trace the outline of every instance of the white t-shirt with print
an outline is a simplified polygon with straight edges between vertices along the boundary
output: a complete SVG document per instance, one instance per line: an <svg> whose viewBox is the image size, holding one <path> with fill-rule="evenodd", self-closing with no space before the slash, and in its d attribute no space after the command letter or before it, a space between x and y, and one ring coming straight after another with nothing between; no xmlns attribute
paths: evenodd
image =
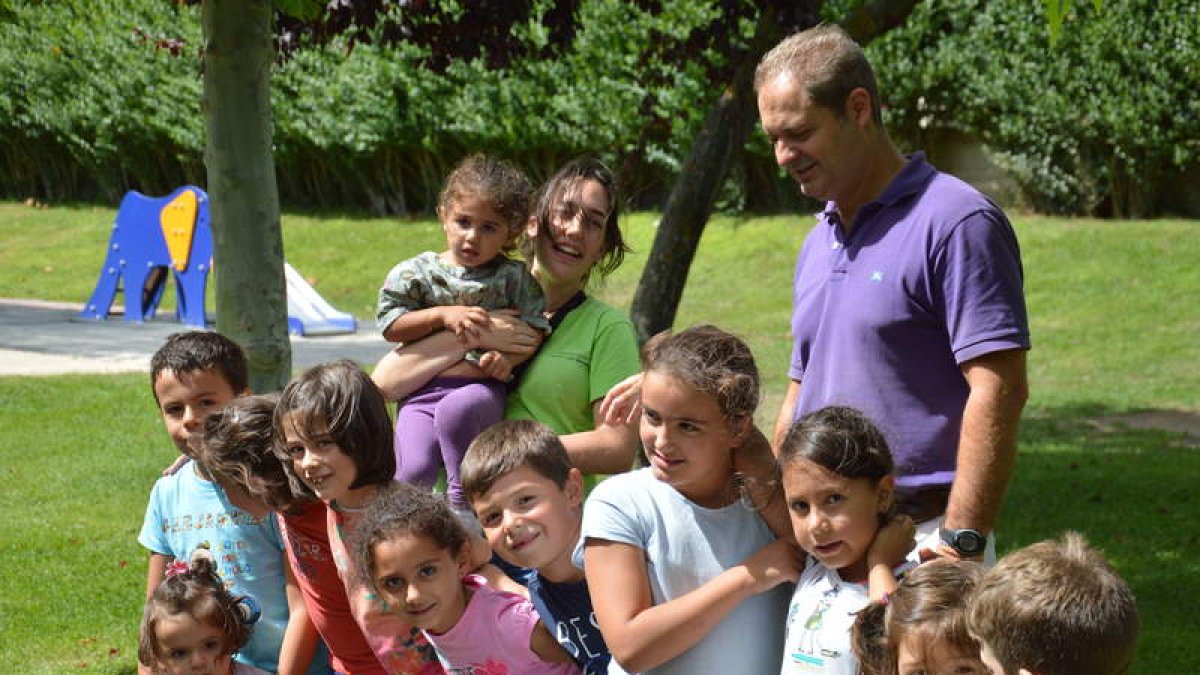
<svg viewBox="0 0 1200 675"><path fill-rule="evenodd" d="M868 584L847 582L841 578L837 570L826 568L810 556L796 587L787 612L785 646L780 675L807 675L817 673L825 675L858 675L858 665L851 648L851 629L858 611L864 608L870 601ZM914 566L915 548L909 561L896 569L898 575Z"/></svg>

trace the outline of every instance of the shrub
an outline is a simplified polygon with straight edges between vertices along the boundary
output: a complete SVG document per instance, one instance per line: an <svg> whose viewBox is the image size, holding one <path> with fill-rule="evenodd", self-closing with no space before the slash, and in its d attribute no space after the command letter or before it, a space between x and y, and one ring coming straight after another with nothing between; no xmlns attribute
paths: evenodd
<svg viewBox="0 0 1200 675"><path fill-rule="evenodd" d="M131 185L162 193L186 181L198 181L202 173L202 124L199 119L200 83L195 59L171 57L169 49L156 47L156 36L171 35L185 42L193 55L200 38L196 10L163 3L99 0L87 3L40 3L15 6L12 19L0 24L0 184L6 196L38 196L56 199L100 197L114 201Z"/></svg>
<svg viewBox="0 0 1200 675"><path fill-rule="evenodd" d="M272 81L275 153L281 200L291 206L345 207L395 213L430 210L445 173L464 153L481 149L519 162L536 178L546 177L570 156L595 152L619 169L629 194L655 196L674 178L678 163L718 91L708 85L706 73L723 58L712 51L678 64L678 54L653 47L665 38L680 40L711 22L719 2L644 3L594 0L579 3L574 39L564 48L547 48L547 29L541 21L551 1L534 0L527 20L514 26L513 39L526 47L503 69L491 68L486 55L451 61L436 73L428 67L429 50L409 42L359 42L351 49L345 38L297 51L279 65ZM204 185L198 7L153 0L95 0L82 10L72 3L19 3L10 22L0 22L0 194L7 197L117 200L127 188L162 194L185 181ZM734 44L740 35L722 36Z"/></svg>
<svg viewBox="0 0 1200 675"><path fill-rule="evenodd" d="M1195 96L1200 80L1200 10L1195 2L1161 3L1151 0L1117 0L1104 2L1098 12L1092 3L1076 2L1056 47L1051 47L1041 4L1015 0L966 0L919 3L907 23L867 48L879 73L889 128L904 144L918 145L933 130L954 128L980 138L1029 194L1038 210L1136 217L1155 214L1182 174L1200 164L1200 99Z"/></svg>

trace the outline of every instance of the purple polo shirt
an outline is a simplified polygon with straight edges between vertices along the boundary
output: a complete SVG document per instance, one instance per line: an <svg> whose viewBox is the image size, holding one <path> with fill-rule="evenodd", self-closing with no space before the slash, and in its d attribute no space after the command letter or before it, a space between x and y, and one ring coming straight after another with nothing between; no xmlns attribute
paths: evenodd
<svg viewBox="0 0 1200 675"><path fill-rule="evenodd" d="M795 270L792 327L795 340L789 377L802 383L795 418L828 405L846 405L862 410L885 434L896 462L898 485L911 488L952 483L962 415L969 390L959 365L989 352L1030 346L1018 241L1009 221L995 204L963 181L938 171L916 152L877 200L862 207L849 237L843 234L835 204L830 202L799 253Z"/></svg>

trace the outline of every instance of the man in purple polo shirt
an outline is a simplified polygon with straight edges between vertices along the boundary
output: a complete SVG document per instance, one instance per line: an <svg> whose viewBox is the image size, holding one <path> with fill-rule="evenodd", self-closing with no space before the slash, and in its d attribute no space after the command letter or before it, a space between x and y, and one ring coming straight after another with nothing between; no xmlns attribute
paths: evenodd
<svg viewBox="0 0 1200 675"><path fill-rule="evenodd" d="M1025 352L1030 346L1017 240L1008 220L995 204L964 182L934 169L920 153L905 158L894 146L884 130L874 74L860 47L837 26L821 26L787 38L766 55L758 67L755 83L762 126L772 143L777 161L797 181L803 194L829 202L797 258L792 326L794 341L789 387L773 433L776 447L797 416L837 403L861 409L883 429L896 460L898 507L922 524L918 531L944 555L980 559L995 524L1015 459L1017 423L1027 395Z"/></svg>

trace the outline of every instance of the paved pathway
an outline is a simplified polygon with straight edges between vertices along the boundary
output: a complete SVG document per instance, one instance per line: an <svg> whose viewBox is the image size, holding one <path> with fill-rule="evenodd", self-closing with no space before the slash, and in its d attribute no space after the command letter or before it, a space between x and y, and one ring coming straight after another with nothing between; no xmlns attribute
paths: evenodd
<svg viewBox="0 0 1200 675"><path fill-rule="evenodd" d="M77 304L0 298L0 376L77 373L149 372L149 358L168 334L190 328L171 320L156 320L141 324L126 323L118 316L99 322L75 318L82 306ZM387 350L387 344L370 325L360 321L360 332L350 335L311 337L292 337L293 367L299 369L344 356L367 365L372 364Z"/></svg>

